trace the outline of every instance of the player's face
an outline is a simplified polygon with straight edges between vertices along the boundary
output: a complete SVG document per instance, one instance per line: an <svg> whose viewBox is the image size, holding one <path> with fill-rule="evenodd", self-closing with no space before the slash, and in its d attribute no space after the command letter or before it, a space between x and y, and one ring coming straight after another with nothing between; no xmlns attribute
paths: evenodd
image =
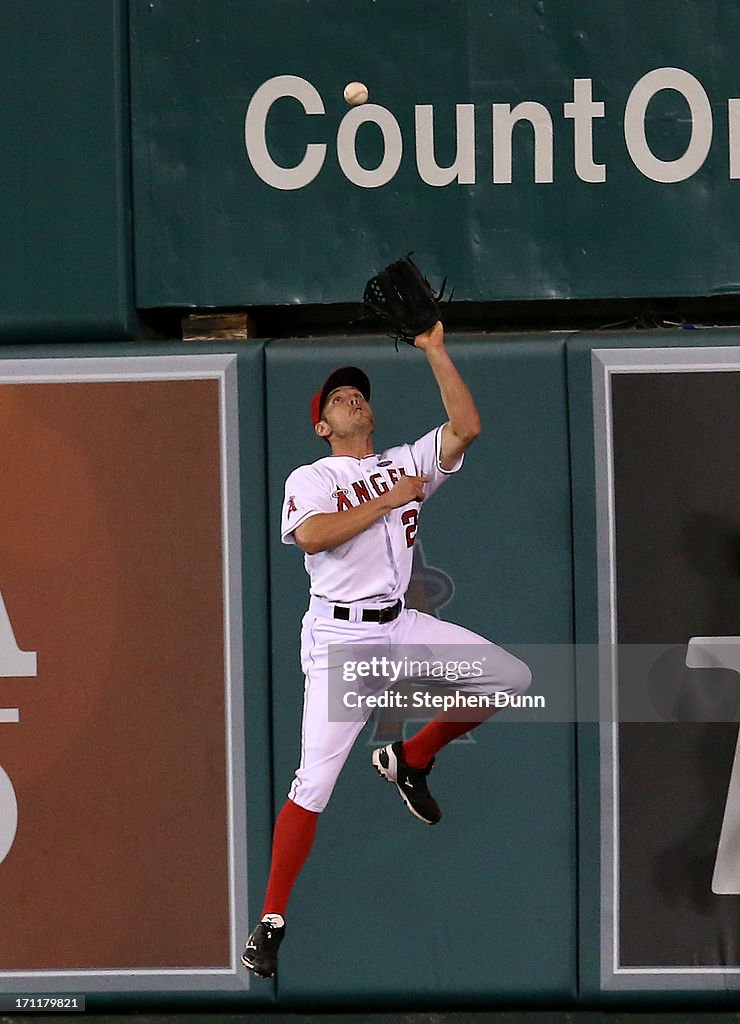
<svg viewBox="0 0 740 1024"><path fill-rule="evenodd" d="M343 386L330 392L323 409L322 418L330 427L333 435L338 438L345 438L371 434L375 427L375 420L370 405L358 389L350 386Z"/></svg>

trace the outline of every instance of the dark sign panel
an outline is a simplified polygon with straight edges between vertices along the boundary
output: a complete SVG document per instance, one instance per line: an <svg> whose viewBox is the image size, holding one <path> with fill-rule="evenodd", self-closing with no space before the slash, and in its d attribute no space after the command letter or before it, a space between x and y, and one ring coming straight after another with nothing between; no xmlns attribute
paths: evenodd
<svg viewBox="0 0 740 1024"><path fill-rule="evenodd" d="M651 721L603 722L602 763L605 800L602 806L603 926L603 977L608 987L662 988L735 987L740 983L740 948L737 925L740 909L740 836L737 789L740 784L740 762L736 758L740 710L740 349L601 350L594 352L599 493L602 510L600 557L602 642L621 645L666 645L647 676ZM637 682L619 656L603 680L605 691L624 709Z"/></svg>

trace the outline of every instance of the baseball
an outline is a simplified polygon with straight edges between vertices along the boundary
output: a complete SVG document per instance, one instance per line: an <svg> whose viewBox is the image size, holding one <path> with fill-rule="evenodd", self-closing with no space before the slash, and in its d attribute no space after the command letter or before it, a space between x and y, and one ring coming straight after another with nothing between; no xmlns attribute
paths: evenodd
<svg viewBox="0 0 740 1024"><path fill-rule="evenodd" d="M343 95L346 102L352 106L363 104L368 101L368 90L365 84L355 81L346 85Z"/></svg>

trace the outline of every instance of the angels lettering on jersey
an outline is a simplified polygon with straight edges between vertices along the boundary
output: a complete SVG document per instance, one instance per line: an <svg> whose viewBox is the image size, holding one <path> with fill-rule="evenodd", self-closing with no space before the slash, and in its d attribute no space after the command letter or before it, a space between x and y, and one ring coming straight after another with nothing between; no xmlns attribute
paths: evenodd
<svg viewBox="0 0 740 1024"><path fill-rule="evenodd" d="M400 445L360 459L350 456L328 456L296 469L286 480L281 532L283 543L295 544L294 530L313 515L345 511L386 494L404 474L430 477L425 486L425 502L446 478L460 468L463 458L449 471L443 470L439 463L442 427L437 427L412 444ZM420 502L410 502L404 507L392 510L357 536L331 550L305 556L305 565L311 579L310 594L335 602L370 601L394 601L405 594L411 573L414 541L417 535Z"/></svg>
<svg viewBox="0 0 740 1024"><path fill-rule="evenodd" d="M392 484L395 484L402 475L406 475L406 471L403 466L396 468L392 466L387 471L387 481L381 472L372 473L368 480L361 478L352 482L350 487L338 487L331 496L336 498L336 511L342 511L349 508L354 504L361 504L388 492ZM384 460L376 465L380 466L391 465L389 460Z"/></svg>

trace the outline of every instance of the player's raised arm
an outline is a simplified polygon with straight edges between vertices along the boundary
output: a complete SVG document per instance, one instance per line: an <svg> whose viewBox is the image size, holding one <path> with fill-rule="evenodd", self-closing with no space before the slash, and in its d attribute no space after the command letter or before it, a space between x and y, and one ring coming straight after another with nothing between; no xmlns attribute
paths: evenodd
<svg viewBox="0 0 740 1024"><path fill-rule="evenodd" d="M454 364L444 344L444 328L439 320L431 329L415 338L415 346L423 350L433 371L449 421L442 433L440 462L443 469L451 469L463 453L479 435L481 430L480 418L473 397Z"/></svg>

